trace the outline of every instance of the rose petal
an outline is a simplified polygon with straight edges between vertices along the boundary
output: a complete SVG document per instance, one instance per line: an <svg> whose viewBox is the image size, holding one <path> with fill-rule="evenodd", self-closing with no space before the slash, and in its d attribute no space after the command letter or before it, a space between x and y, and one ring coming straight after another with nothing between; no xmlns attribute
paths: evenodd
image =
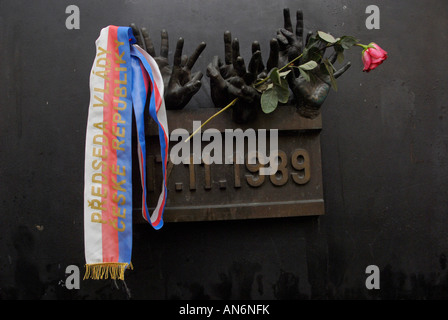
<svg viewBox="0 0 448 320"><path fill-rule="evenodd" d="M377 63L372 63L370 66L370 70L373 70L378 67L381 63L375 64Z"/></svg>
<svg viewBox="0 0 448 320"><path fill-rule="evenodd" d="M374 43L371 44L374 46L376 46L374 47L384 55L387 56L387 52L381 48L378 44Z"/></svg>
<svg viewBox="0 0 448 320"><path fill-rule="evenodd" d="M380 51L373 48L370 48L369 47L368 52L372 58L381 58L385 56L380 52Z"/></svg>
<svg viewBox="0 0 448 320"><path fill-rule="evenodd" d="M378 58L371 57L371 63L378 63L378 64L383 62L385 59L384 57Z"/></svg>
<svg viewBox="0 0 448 320"><path fill-rule="evenodd" d="M368 71L369 69L370 63L371 65L371 60L370 56L367 51L363 51L362 56L362 62L363 60L364 67L363 71Z"/></svg>

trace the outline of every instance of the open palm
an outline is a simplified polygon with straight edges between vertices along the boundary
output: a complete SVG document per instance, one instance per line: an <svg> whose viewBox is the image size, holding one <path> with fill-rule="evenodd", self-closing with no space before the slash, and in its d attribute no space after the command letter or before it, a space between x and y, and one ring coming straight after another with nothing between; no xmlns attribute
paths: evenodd
<svg viewBox="0 0 448 320"><path fill-rule="evenodd" d="M157 63L161 72L164 83L164 98L167 109L181 109L185 107L194 95L198 92L201 87L202 72L192 73L192 69L196 61L207 45L203 42L199 45L190 57L182 54L184 42L183 38L178 39L173 59L173 65L171 66L168 59L169 45L168 33L165 29L161 31L161 42L160 55L156 54L152 41L146 28L138 29L134 24L130 24L138 44L148 52L154 59Z"/></svg>

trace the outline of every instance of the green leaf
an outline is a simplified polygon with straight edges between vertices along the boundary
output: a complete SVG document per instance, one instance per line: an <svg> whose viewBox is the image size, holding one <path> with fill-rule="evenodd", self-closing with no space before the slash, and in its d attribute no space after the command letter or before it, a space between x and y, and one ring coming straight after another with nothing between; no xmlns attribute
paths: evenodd
<svg viewBox="0 0 448 320"><path fill-rule="evenodd" d="M260 85L255 87L255 88L259 93L263 93L267 88L267 85L268 84L264 83Z"/></svg>
<svg viewBox="0 0 448 320"><path fill-rule="evenodd" d="M281 85L281 80L278 68L273 68L270 73L269 77L272 81L275 84Z"/></svg>
<svg viewBox="0 0 448 320"><path fill-rule="evenodd" d="M288 83L285 79L281 79L281 85L274 85L274 89L275 89L278 100L281 103L287 103L289 99L289 93L290 95Z"/></svg>
<svg viewBox="0 0 448 320"><path fill-rule="evenodd" d="M337 59L338 63L342 63L344 59L344 49L338 40L338 43L334 44L334 48L335 52L337 55Z"/></svg>
<svg viewBox="0 0 448 320"><path fill-rule="evenodd" d="M305 63L301 65L297 67L299 67L299 69L300 69L308 71L313 69L317 67L318 66L317 62L316 62L312 60Z"/></svg>
<svg viewBox="0 0 448 320"><path fill-rule="evenodd" d="M316 44L319 40L317 36L317 34L312 34L309 38L307 44L306 43L306 48L310 48Z"/></svg>
<svg viewBox="0 0 448 320"><path fill-rule="evenodd" d="M299 68L300 73L304 79L308 82L310 82L310 77L306 71L302 69Z"/></svg>
<svg viewBox="0 0 448 320"><path fill-rule="evenodd" d="M318 61L316 59L310 58L316 50L319 51L320 51L319 47L318 47L321 42L321 41L317 35L318 34L313 34L308 40L306 46L303 51L302 61L314 60Z"/></svg>
<svg viewBox="0 0 448 320"><path fill-rule="evenodd" d="M280 77L284 79L291 71L292 70L286 70L288 71L281 72L279 73Z"/></svg>
<svg viewBox="0 0 448 320"><path fill-rule="evenodd" d="M359 40L351 36L342 36L338 42L339 43L340 43L343 48L344 49L348 49L353 46L357 44L359 41Z"/></svg>
<svg viewBox="0 0 448 320"><path fill-rule="evenodd" d="M304 55L303 60L304 61L310 61L312 60L318 62L322 59L322 52L319 47L311 47L307 52L307 56L305 57Z"/></svg>
<svg viewBox="0 0 448 320"><path fill-rule="evenodd" d="M264 92L263 93L261 97L261 107L263 112L266 113L270 113L274 111L277 107L278 103L278 99L276 91L272 88L271 88L269 89L268 89Z"/></svg>
<svg viewBox="0 0 448 320"><path fill-rule="evenodd" d="M259 92L262 93L268 89L268 88L274 86L272 85L274 84L265 82L261 84L254 88Z"/></svg>
<svg viewBox="0 0 448 320"><path fill-rule="evenodd" d="M333 43L337 42L337 39L336 39L331 35L327 33L320 31L318 31L318 36L323 40L326 42L333 44Z"/></svg>
<svg viewBox="0 0 448 320"><path fill-rule="evenodd" d="M328 58L324 60L324 64L329 75L332 88L336 91L337 91L337 84L336 80L334 76L334 68L330 61L329 62Z"/></svg>

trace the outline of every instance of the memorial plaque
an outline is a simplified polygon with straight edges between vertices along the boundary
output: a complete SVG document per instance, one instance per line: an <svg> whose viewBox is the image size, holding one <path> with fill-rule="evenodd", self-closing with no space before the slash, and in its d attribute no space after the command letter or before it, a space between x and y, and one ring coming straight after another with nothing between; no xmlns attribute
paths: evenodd
<svg viewBox="0 0 448 320"><path fill-rule="evenodd" d="M201 132L213 127L222 133L222 143L225 144L224 131L228 129L254 130L263 129L278 129L278 171L272 175L259 175L260 164L249 164L247 150L247 140L245 146L244 164L192 164L173 164L170 160L167 167L168 173L168 197L163 220L168 222L240 219L298 216L319 215L324 214L320 141L321 116L311 119L301 117L294 106L282 106L267 116L260 111L256 119L247 124L239 125L232 121L230 112L221 115L205 126ZM147 158L148 204L153 209L158 198L162 182L160 151L156 127L150 119L147 133L149 144ZM181 128L193 133L193 121L203 122L220 109L212 108L200 108L188 110L167 110L170 134L173 130ZM170 141L170 149L180 142ZM209 141L201 141L202 148L207 145ZM201 139L198 133L193 139Z"/></svg>

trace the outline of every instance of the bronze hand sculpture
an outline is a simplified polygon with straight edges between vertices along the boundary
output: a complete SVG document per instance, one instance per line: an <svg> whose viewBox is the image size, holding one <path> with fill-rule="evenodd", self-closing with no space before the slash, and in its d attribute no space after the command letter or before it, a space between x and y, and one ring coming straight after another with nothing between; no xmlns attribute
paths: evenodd
<svg viewBox="0 0 448 320"><path fill-rule="evenodd" d="M233 107L233 119L239 123L246 122L255 117L260 106L260 92L256 90L256 84L262 79L266 78L273 68L282 68L302 54L313 33L309 32L305 42L303 38L303 14L301 10L296 11L296 26L293 30L289 9L285 8L283 11L284 27L277 30L275 38L270 41L270 54L265 67L261 55L260 45L256 40L252 44L252 55L247 69L243 58L240 54L238 39L232 39L230 31L224 32L224 64L219 57L215 56L207 68L207 75L210 80L212 102L217 107L222 108L238 97ZM167 109L183 109L201 87L202 72L191 73L191 70L206 45L203 41L189 58L182 54L184 39L178 38L172 67L169 63L168 58L169 43L167 30L162 30L160 54L157 55L148 32L145 28L138 29L135 24L131 24L137 43L145 49L156 61L161 71L164 82L165 92L164 96ZM321 107L329 93L331 85L330 77L325 71L325 66L322 58L325 53L325 45L321 43L321 58L316 62L320 65L310 72L311 76L308 82L296 67L288 74L287 79L299 112L304 117L313 118L319 115ZM341 68L333 73L335 78L340 76L351 66L349 61ZM332 65L337 59L334 53L329 59Z"/></svg>
<svg viewBox="0 0 448 320"><path fill-rule="evenodd" d="M276 38L279 44L279 54L278 67L280 68L287 64L302 53L303 49L303 14L301 10L296 11L296 25L295 34L293 31L290 15L290 10L286 8L283 10L284 22L284 28L277 29L277 34Z"/></svg>
<svg viewBox="0 0 448 320"><path fill-rule="evenodd" d="M203 42L199 45L190 57L182 55L184 41L183 37L178 39L173 59L173 64L171 68L168 60L169 44L168 33L165 29L161 31L161 42L160 55L157 56L152 41L146 28L138 29L134 24L130 24L138 44L143 48L154 58L158 65L164 81L164 87L165 91L164 96L166 107L168 109L181 109L185 107L194 95L198 92L201 87L202 72L191 73L191 70L202 52L207 45Z"/></svg>
<svg viewBox="0 0 448 320"><path fill-rule="evenodd" d="M297 101L296 101L299 113L304 117L309 118L316 118L320 113L320 109L329 93L331 85L331 80L329 75L322 72L323 64L315 68L312 72L311 80L307 81L302 75L296 76L294 72L291 72L288 81L290 87ZM334 77L337 78L343 74L351 65L348 61L342 68L334 72ZM334 53L330 59L332 65L336 60L336 56Z"/></svg>
<svg viewBox="0 0 448 320"><path fill-rule="evenodd" d="M255 118L260 104L260 94L255 88L256 82L267 75L267 71L262 60L260 46L256 40L252 44L252 56L247 67L243 58L240 54L238 38L232 40L230 31L225 31L224 36L225 59L223 64L219 57L215 56L207 68L207 75L210 79L211 91L212 100L216 107L222 108L232 101L233 99L238 98L238 100L232 108L234 121L238 123L243 123ZM278 65L278 42L274 39L271 43L271 51L268 63L268 69Z"/></svg>
<svg viewBox="0 0 448 320"><path fill-rule="evenodd" d="M311 79L308 82L296 69L288 75L288 82L295 98L299 113L303 116L309 118L314 118L320 114L320 108L327 97L330 90L331 84L329 75L321 71L325 69L321 59L319 62L320 65L313 70ZM279 57L279 61L284 65L300 55L310 39L312 32L308 32L306 43L303 42L303 14L299 9L296 13L297 22L295 35L293 32L289 9L284 9L284 28L277 31L277 39L280 48ZM335 79L340 76L351 66L350 61L334 73ZM336 61L335 51L329 59L332 64ZM322 58L325 53L325 46L320 47Z"/></svg>

